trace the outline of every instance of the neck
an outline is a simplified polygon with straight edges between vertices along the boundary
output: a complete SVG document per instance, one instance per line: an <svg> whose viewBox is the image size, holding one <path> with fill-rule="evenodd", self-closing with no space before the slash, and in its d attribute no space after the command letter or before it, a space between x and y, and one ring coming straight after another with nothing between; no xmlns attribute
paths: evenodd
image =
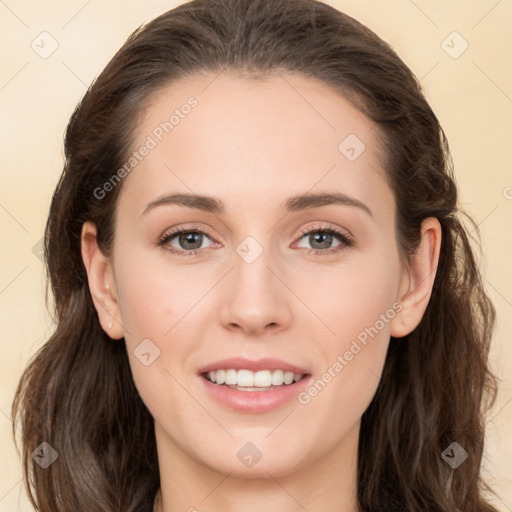
<svg viewBox="0 0 512 512"><path fill-rule="evenodd" d="M155 501L154 512L170 512L176 510L191 512L240 512L262 512L280 510L280 512L300 512L318 510L326 512L355 512L359 510L357 502L357 450L359 434L359 422L335 448L315 459L300 463L289 471L274 472L266 471L264 475L257 478L237 477L233 471L225 474L201 464L190 457L180 449L156 426L161 485Z"/></svg>

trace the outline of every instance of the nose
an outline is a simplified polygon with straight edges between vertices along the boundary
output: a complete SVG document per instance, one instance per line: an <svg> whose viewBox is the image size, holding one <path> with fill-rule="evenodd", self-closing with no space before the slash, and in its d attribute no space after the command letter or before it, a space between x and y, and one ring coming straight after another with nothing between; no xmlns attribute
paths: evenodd
<svg viewBox="0 0 512 512"><path fill-rule="evenodd" d="M261 335L270 332L274 333L285 330L289 327L292 315L290 302L292 294L285 284L286 280L275 263L271 261L270 254L264 250L255 260L249 263L237 254L234 258L234 269L230 272L226 283L222 290L220 318L222 325L230 331L239 331L252 336Z"/></svg>

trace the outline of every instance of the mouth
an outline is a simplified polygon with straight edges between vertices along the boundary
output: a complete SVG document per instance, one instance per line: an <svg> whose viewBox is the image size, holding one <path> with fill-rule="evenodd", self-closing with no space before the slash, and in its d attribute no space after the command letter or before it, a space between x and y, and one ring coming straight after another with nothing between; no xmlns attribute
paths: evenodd
<svg viewBox="0 0 512 512"><path fill-rule="evenodd" d="M297 398L299 394L312 381L312 373L305 369L285 361L271 358L266 358L255 361L245 358L231 358L206 365L199 369L198 374L206 395L225 408L245 413L261 413L270 412L288 404Z"/></svg>
<svg viewBox="0 0 512 512"><path fill-rule="evenodd" d="M201 374L203 378L215 385L227 387L238 391L255 392L269 391L290 386L300 381L309 374L294 373L293 371L286 371L282 369L277 369L273 370L267 369L253 371L246 369L242 369L226 368L205 372Z"/></svg>

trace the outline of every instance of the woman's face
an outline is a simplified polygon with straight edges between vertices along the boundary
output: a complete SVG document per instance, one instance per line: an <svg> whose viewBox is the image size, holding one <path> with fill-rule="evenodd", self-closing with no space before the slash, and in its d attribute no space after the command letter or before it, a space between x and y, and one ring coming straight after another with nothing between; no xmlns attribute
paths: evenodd
<svg viewBox="0 0 512 512"><path fill-rule="evenodd" d="M311 466L315 461L355 456L361 417L377 389L405 281L397 247L394 199L382 167L384 159L375 125L346 100L322 83L289 73L255 80L224 73L185 78L158 92L144 112L127 165L116 213L115 243L111 259L118 310L114 314L122 326L136 387L155 420L159 456L188 461L227 474L277 476ZM205 372L213 370L220 383L208 382Z"/></svg>

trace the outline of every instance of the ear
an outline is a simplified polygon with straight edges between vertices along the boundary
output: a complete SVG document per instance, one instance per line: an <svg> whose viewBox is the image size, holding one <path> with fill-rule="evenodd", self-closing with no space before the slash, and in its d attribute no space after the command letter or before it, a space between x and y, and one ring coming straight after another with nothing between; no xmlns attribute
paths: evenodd
<svg viewBox="0 0 512 512"><path fill-rule="evenodd" d="M115 339L121 339L124 334L120 321L120 315L112 266L108 258L105 257L98 245L97 238L97 230L95 225L91 222L87 221L82 225L81 242L81 246L82 258L87 272L89 287L101 326L110 338Z"/></svg>
<svg viewBox="0 0 512 512"><path fill-rule="evenodd" d="M405 336L414 330L420 322L424 314L430 299L438 265L442 234L442 228L437 218L429 217L422 222L421 231L421 241L415 253L411 258L408 268L404 271L404 277L401 284L399 294L399 300L402 305L402 309L391 322L391 335L398 338Z"/></svg>

